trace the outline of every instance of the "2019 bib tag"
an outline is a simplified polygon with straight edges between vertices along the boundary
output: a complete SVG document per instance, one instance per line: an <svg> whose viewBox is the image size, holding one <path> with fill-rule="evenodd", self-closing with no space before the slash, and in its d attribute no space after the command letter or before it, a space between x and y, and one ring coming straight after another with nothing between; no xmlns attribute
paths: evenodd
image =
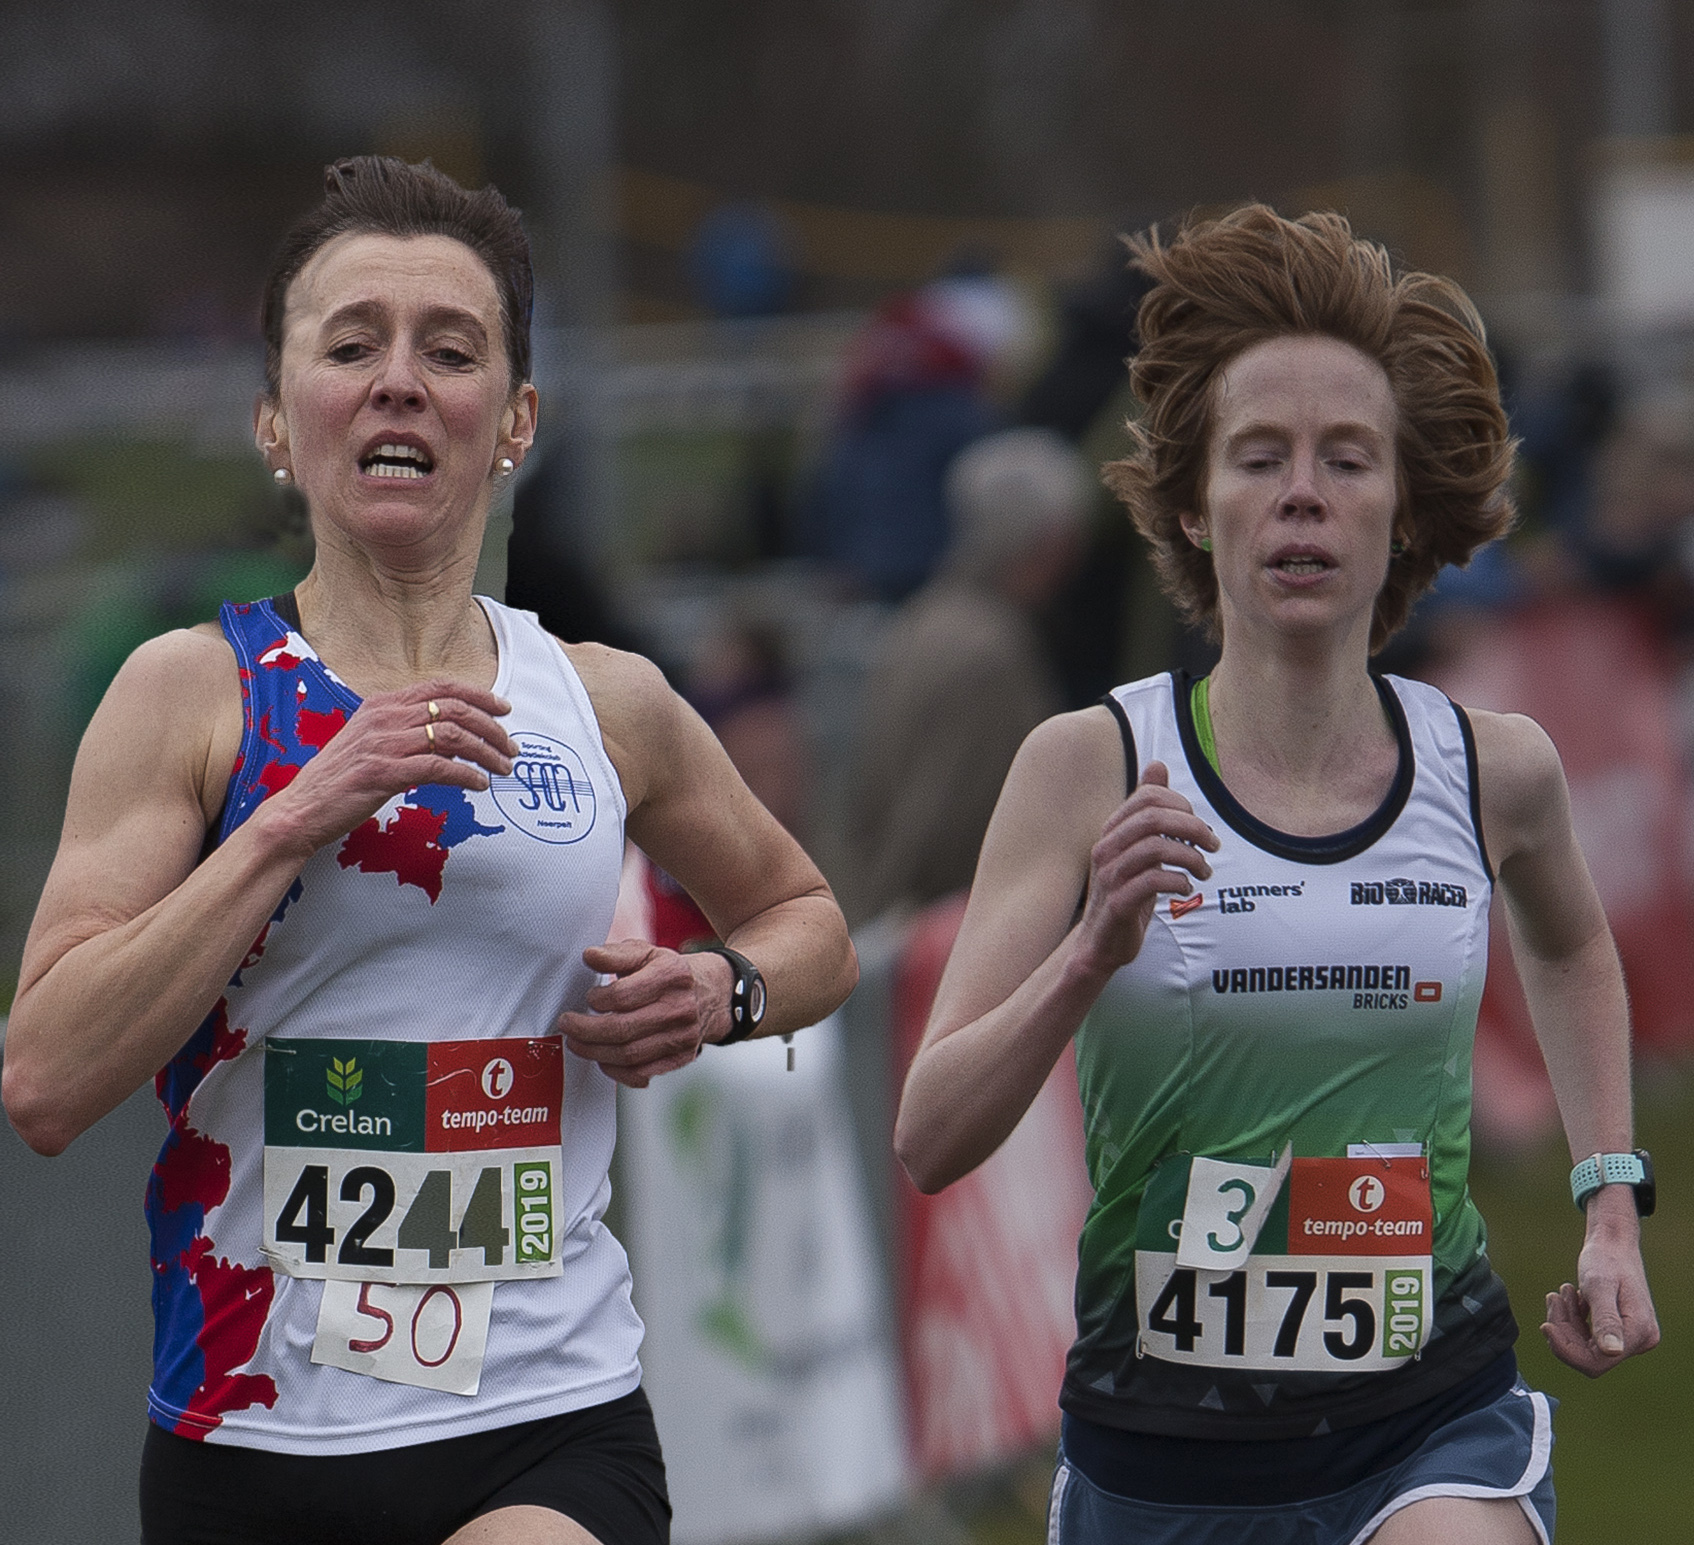
<svg viewBox="0 0 1694 1545"><path fill-rule="evenodd" d="M265 1053L264 1252L272 1265L296 1277L429 1285L557 1275L560 1271L556 1203L562 1163L563 1046L558 1038L433 1042L272 1038Z"/></svg>
<svg viewBox="0 0 1694 1545"><path fill-rule="evenodd" d="M1425 1346L1433 1325L1432 1216L1428 1163L1422 1156L1293 1158L1284 1186L1275 1170L1179 1156L1163 1163L1151 1178L1138 1216L1136 1284L1141 1354L1175 1362L1251 1370L1386 1371L1403 1366ZM1215 1229L1199 1244L1185 1239L1184 1216L1203 1222L1215 1216L1233 1227ZM1273 1202L1265 1210L1263 1176L1279 1182ZM1188 1263L1208 1254L1223 1258L1216 1267Z"/></svg>

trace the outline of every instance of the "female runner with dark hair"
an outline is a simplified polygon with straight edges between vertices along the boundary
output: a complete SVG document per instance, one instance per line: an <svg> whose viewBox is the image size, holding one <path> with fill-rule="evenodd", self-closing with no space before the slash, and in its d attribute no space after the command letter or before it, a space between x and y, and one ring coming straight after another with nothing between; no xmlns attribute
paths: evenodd
<svg viewBox="0 0 1694 1545"><path fill-rule="evenodd" d="M315 566L295 591L143 645L115 679L79 750L61 847L33 924L5 1047L4 1102L17 1129L37 1151L55 1153L154 1076L170 1127L147 1191L157 1332L141 1493L145 1542L652 1545L669 1538L663 1466L636 1356L641 1338L623 1250L604 1225L618 1081L638 1087L716 1043L813 1024L845 998L857 970L839 911L816 868L747 790L713 737L647 661L593 645L562 645L526 614L471 594L491 498L531 448L538 404L529 376L530 262L519 217L492 188L470 194L433 169L367 156L330 167L325 201L286 238L264 298L267 384L255 411L256 442L274 476L305 495L316 541ZM690 955L608 939L626 834L690 890L731 950Z"/></svg>
<svg viewBox="0 0 1694 1545"><path fill-rule="evenodd" d="M1553 1522L1550 1403L1517 1379L1513 1317L1468 1192L1470 1053L1483 984L1490 894L1503 887L1515 955L1557 1094L1588 1224L1574 1284L1549 1295L1544 1331L1559 1358L1596 1376L1659 1336L1640 1258L1637 1204L1651 1208L1651 1172L1631 1150L1628 1017L1616 951L1573 833L1563 772L1547 735L1524 717L1465 711L1429 686L1372 673L1370 661L1438 571L1506 530L1512 445L1478 316L1454 284L1392 266L1334 214L1289 221L1259 205L1133 248L1154 286L1140 308L1133 454L1107 468L1179 604L1221 640L1220 663L1201 681L1165 675L1118 688L1102 707L1049 720L1022 747L987 835L964 923L901 1103L895 1146L920 1189L937 1190L977 1165L1008 1135L1073 1037L1095 1197L1079 1245L1078 1332L1061 1394L1064 1429L1049 1526L1062 1545L1131 1540L1149 1545L1335 1545L1549 1541Z"/></svg>

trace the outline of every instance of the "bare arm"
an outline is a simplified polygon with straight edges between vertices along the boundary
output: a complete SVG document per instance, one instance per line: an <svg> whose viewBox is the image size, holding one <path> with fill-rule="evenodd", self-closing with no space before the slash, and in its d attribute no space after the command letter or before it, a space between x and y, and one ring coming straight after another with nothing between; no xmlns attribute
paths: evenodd
<svg viewBox="0 0 1694 1545"><path fill-rule="evenodd" d="M505 707L490 694L440 681L371 698L287 788L270 798L224 843L200 862L206 836L220 809L241 731L241 706L234 654L214 629L168 634L141 646L121 670L88 728L75 765L61 844L31 928L5 1044L4 1102L16 1129L38 1152L56 1153L145 1082L178 1050L209 1011L312 852L350 830L394 794L421 781L485 787L484 773L453 754L504 772L509 741L488 715ZM427 754L425 701L440 698L439 755Z"/></svg>
<svg viewBox="0 0 1694 1545"><path fill-rule="evenodd" d="M1477 746L1484 832L1506 899L1513 955L1555 1091L1573 1160L1632 1148L1628 1007L1616 949L1572 827L1567 786L1555 748L1540 727L1521 715L1472 714ZM1592 1376L1658 1343L1659 1333L1642 1265L1633 1193L1625 1186L1609 1186L1588 1203L1586 1239L1578 1264L1578 1282L1548 1296L1548 1321L1542 1328L1557 1356Z"/></svg>
<svg viewBox="0 0 1694 1545"><path fill-rule="evenodd" d="M1215 850L1218 841L1183 798L1168 790L1164 766L1151 763L1134 795L1123 800L1124 760L1116 726L1106 709L1091 709L1051 719L1031 733L1016 757L986 837L967 911L922 1042L909 1071L896 1123L895 1150L917 1187L937 1191L985 1160L1015 1128L1113 971L1138 954L1157 895L1191 890L1190 874L1205 879L1212 872L1199 848ZM1080 922L1075 912L1086 883L1089 896Z"/></svg>
<svg viewBox="0 0 1694 1545"><path fill-rule="evenodd" d="M759 1035L789 1032L820 1021L843 1002L857 980L857 964L843 918L827 883L800 846L751 794L716 738L649 661L598 645L565 646L589 693L628 805L628 836L693 895L719 937L756 964L767 984L768 1007ZM729 962L713 954L687 955L627 940L584 952L585 964L619 979L590 991L587 1013L566 1013L559 1020L573 1051L597 1061L610 1076L636 1087L693 1059L703 1043L729 1034Z"/></svg>

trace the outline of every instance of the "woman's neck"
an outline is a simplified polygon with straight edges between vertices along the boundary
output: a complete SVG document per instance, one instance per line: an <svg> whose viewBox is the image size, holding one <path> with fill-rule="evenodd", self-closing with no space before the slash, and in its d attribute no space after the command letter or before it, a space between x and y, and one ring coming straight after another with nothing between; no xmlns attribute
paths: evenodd
<svg viewBox="0 0 1694 1545"><path fill-rule="evenodd" d="M487 618L471 596L476 564L474 555L413 571L386 569L365 552L332 542L320 544L313 567L296 589L303 634L326 665L363 696L440 677L491 687L497 670L497 651Z"/></svg>
<svg viewBox="0 0 1694 1545"><path fill-rule="evenodd" d="M1227 644L1209 682L1209 704L1219 774L1236 799L1259 819L1293 835L1326 836L1365 819L1386 797L1398 767L1399 743L1364 660L1349 652L1323 651L1309 656L1230 649Z"/></svg>

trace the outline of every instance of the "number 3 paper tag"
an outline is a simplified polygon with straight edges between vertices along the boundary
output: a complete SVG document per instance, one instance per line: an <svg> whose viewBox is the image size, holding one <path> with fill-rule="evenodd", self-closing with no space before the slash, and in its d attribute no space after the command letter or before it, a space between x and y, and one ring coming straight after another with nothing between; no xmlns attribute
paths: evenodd
<svg viewBox="0 0 1694 1545"><path fill-rule="evenodd" d="M423 1285L325 1280L311 1361L389 1381L469 1396L478 1393L495 1283L491 1281Z"/></svg>
<svg viewBox="0 0 1694 1545"><path fill-rule="evenodd" d="M1213 1270L1234 1270L1247 1259L1291 1168L1293 1155L1290 1142L1274 1166L1257 1166L1199 1157L1192 1159L1175 1260L1179 1266Z"/></svg>

